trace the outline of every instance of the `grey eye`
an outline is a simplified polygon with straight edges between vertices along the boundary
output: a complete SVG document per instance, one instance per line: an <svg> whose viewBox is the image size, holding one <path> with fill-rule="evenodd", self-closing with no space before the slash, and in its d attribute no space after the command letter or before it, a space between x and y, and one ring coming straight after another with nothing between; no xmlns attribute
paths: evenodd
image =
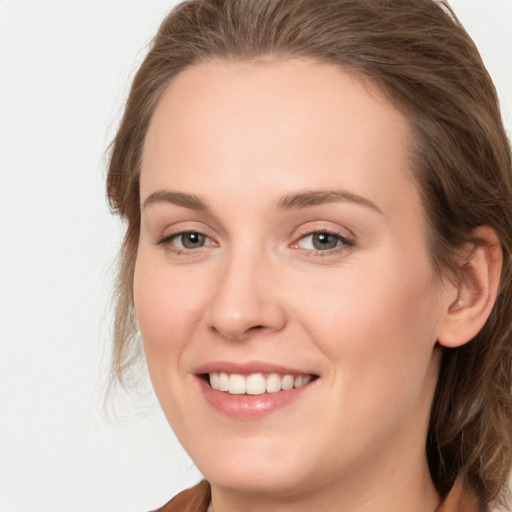
<svg viewBox="0 0 512 512"><path fill-rule="evenodd" d="M192 232L183 233L178 236L178 238L181 242L182 247L189 249L194 249L199 248L205 245L206 237L200 233Z"/></svg>

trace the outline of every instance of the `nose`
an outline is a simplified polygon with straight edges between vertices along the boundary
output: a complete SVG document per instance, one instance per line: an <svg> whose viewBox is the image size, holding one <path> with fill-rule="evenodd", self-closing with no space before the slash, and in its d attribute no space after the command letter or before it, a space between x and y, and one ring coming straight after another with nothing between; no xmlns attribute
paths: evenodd
<svg viewBox="0 0 512 512"><path fill-rule="evenodd" d="M219 335L228 340L240 340L258 332L263 333L277 332L283 329L286 323L286 316L285 307L278 294L276 269L258 257L249 257L246 252L237 255L233 254L225 263L219 275L214 292L207 310L207 321L210 328Z"/></svg>

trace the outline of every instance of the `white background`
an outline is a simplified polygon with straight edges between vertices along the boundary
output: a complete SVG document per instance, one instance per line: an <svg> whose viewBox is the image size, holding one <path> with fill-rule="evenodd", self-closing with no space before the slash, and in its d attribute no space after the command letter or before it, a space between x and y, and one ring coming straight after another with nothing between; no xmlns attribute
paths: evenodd
<svg viewBox="0 0 512 512"><path fill-rule="evenodd" d="M144 512L162 504L178 491L201 478L173 436L153 398L120 401L121 419L109 423L102 415L103 381L108 362L110 310L108 304L113 278L112 265L120 239L121 225L109 215L104 192L106 149L115 132L130 81L157 26L173 2L168 0L0 0L0 512ZM479 47L500 92L508 133L512 133L512 0L453 0L454 8Z"/></svg>

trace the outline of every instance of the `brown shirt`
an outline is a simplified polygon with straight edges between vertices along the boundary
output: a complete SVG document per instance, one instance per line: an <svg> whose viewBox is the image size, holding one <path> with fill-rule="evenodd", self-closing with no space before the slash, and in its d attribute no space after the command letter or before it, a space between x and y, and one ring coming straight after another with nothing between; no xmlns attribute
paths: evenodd
<svg viewBox="0 0 512 512"><path fill-rule="evenodd" d="M211 492L209 484L205 479L194 487L185 490L180 493L163 506L154 512L207 512L211 499Z"/></svg>
<svg viewBox="0 0 512 512"><path fill-rule="evenodd" d="M154 512L207 512L211 498L211 493L208 481L204 480L197 485L180 493L166 504ZM485 508L480 506L476 498L463 490L462 486L456 484L445 500L435 512L485 512Z"/></svg>

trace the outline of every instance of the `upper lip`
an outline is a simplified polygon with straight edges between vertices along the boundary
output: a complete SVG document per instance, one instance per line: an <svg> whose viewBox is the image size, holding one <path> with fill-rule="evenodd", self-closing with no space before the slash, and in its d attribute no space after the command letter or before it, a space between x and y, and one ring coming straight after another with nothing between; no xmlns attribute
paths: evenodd
<svg viewBox="0 0 512 512"><path fill-rule="evenodd" d="M245 375L260 373L264 373L266 374L273 373L296 376L301 375L315 375L315 374L307 370L306 371L265 362L255 361L241 363L225 361L215 361L200 365L199 367L195 369L194 373L199 375L217 372L218 373L238 374Z"/></svg>

